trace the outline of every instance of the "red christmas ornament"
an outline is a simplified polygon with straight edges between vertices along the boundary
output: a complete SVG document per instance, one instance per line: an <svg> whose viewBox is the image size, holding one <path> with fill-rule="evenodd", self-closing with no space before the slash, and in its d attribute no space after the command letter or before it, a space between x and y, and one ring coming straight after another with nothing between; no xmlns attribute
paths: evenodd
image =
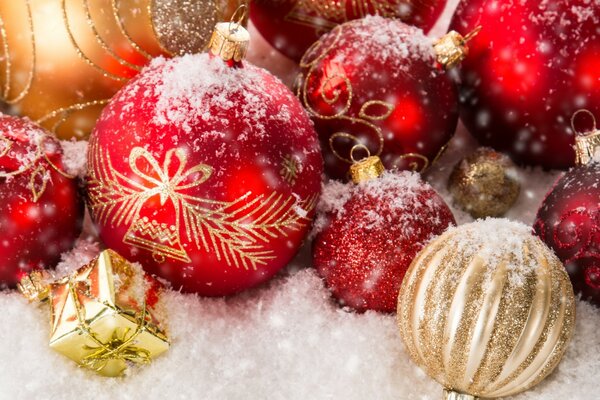
<svg viewBox="0 0 600 400"><path fill-rule="evenodd" d="M578 145L577 151L579 165L568 172L559 180L547 196L538 212L535 225L536 232L555 252L564 264L571 278L576 293L581 293L582 297L600 306L600 157L592 158L600 149L600 131L594 130L593 132L577 139Z"/></svg>
<svg viewBox="0 0 600 400"><path fill-rule="evenodd" d="M409 169L419 171L426 169L441 153L455 131L458 118L458 100L454 85L437 63L432 41L424 36L422 32L399 21L380 17L369 17L341 25L326 35L309 50L301 61L302 75L297 82L298 94L313 120L320 138L324 154L326 170L329 176L339 179L345 178L348 167L352 164L351 149L358 144L366 146L371 154L380 156L386 168Z"/></svg>
<svg viewBox="0 0 600 400"><path fill-rule="evenodd" d="M600 3L585 0L545 1L533 0L470 0L461 2L451 28L461 30L483 25L481 33L471 44L469 57L462 65L462 79L461 100L464 105L461 117L470 131L483 144L509 154L514 160L523 164L538 165L548 168L566 168L574 165L575 155L573 151L574 135L569 126L570 115L583 106L596 113L600 113L600 33L597 28L600 21Z"/></svg>
<svg viewBox="0 0 600 400"><path fill-rule="evenodd" d="M417 26L427 32L431 29L446 5L446 0L422 0L418 1L404 0L256 0L251 3L250 18L258 30L269 43L289 58L298 61L309 47L325 33L331 30L340 24L370 15L378 15L391 18L399 18L405 23Z"/></svg>
<svg viewBox="0 0 600 400"><path fill-rule="evenodd" d="M219 24L212 47L221 57L204 54L182 57L171 60L157 59L114 98L104 111L92 135L89 153L89 174L88 187L89 205L103 241L128 259L139 261L146 270L170 281L175 288L210 296L226 295L238 292L267 280L290 261L297 251L309 228L320 189L322 161L315 132L308 117L295 97L281 82L265 71L241 61L248 38L246 30L234 24Z"/></svg>
<svg viewBox="0 0 600 400"><path fill-rule="evenodd" d="M15 287L22 277L34 269L54 267L58 262L62 253L70 249L81 232L84 204L78 193L78 187L76 179L65 172L62 161L62 150L58 141L37 125L25 119L0 114L0 203L3 207L0 216L0 287Z"/></svg>
<svg viewBox="0 0 600 400"><path fill-rule="evenodd" d="M325 189L324 199L337 199L327 208L325 227L316 237L313 249L313 259L315 267L335 296L342 304L361 312L371 310L391 313L396 311L398 294L403 278L413 259L429 240L442 233L455 222L452 213L441 197L427 184L421 181L417 173L406 172L388 173L377 179L370 179L357 185L334 183ZM368 163L377 158L371 157L361 164Z"/></svg>

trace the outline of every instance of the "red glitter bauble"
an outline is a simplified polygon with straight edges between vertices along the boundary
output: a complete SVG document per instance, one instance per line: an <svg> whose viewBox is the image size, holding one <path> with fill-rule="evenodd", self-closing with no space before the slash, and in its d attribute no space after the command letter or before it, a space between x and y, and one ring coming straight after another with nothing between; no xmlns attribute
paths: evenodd
<svg viewBox="0 0 600 400"><path fill-rule="evenodd" d="M0 287L15 287L23 276L34 269L54 267L59 261L62 253L71 249L81 230L84 208L84 204L78 192L78 185L76 179L65 172L60 143L42 128L28 120L0 114L0 203L3 207L0 216Z"/></svg>
<svg viewBox="0 0 600 400"><path fill-rule="evenodd" d="M535 225L535 231L548 246L552 248L564 264L570 276L576 293L581 293L582 297L600 306L600 163L594 162L574 168L561 178L547 196L538 212Z"/></svg>
<svg viewBox="0 0 600 400"><path fill-rule="evenodd" d="M373 310L390 313L396 311L398 294L403 278L413 259L429 240L442 233L455 222L452 213L441 197L427 184L422 182L417 174L409 172L388 173L381 177L357 185L334 183L325 189L323 204L331 201L318 225L324 224L325 228L316 236L313 249L314 265L336 298L344 305L359 311Z"/></svg>
<svg viewBox="0 0 600 400"><path fill-rule="evenodd" d="M462 81L461 100L464 104L461 117L470 131L482 144L507 153L517 162L529 165L538 165L548 168L567 168L574 165L575 155L573 151L574 135L569 125L571 114L583 107L600 114L600 3L586 0L543 1L535 0L463 0L450 27L460 32L482 25L484 29L470 43L469 57L462 63L461 74Z"/></svg>
<svg viewBox="0 0 600 400"><path fill-rule="evenodd" d="M290 261L297 251L310 225L320 188L322 161L315 131L300 103L284 85L266 71L245 63L232 67L219 58L202 54L166 60L159 58L117 94L104 111L92 135L89 152L88 196L90 209L103 241L126 258L140 262L146 270L170 281L175 288L210 296L226 295L238 292L267 280Z"/></svg>
<svg viewBox="0 0 600 400"><path fill-rule="evenodd" d="M352 161L351 149L359 144L368 147L371 155L379 155L387 169L424 170L439 156L455 131L458 118L458 100L455 88L449 77L437 66L431 40L425 37L422 32L399 21L380 17L369 17L341 25L325 36L308 51L301 62L302 74L297 83L300 98L313 119L321 141L328 176L340 179L344 178Z"/></svg>
<svg viewBox="0 0 600 400"><path fill-rule="evenodd" d="M447 0L421 0L417 1L403 0L256 0L251 3L250 18L258 30L269 43L289 58L299 60L307 49L324 34L340 24L370 15L378 15L391 18L399 18L404 22L421 28L426 31L431 29L446 5Z"/></svg>

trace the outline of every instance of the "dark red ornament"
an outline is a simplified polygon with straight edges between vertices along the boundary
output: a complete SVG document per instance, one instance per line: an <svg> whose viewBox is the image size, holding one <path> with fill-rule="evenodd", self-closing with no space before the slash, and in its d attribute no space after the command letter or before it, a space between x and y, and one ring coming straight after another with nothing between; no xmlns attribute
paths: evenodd
<svg viewBox="0 0 600 400"><path fill-rule="evenodd" d="M403 278L413 259L429 240L442 233L455 222L452 213L441 197L427 184L421 181L418 174L410 172L386 173L386 175L357 185L334 183L325 188L324 199L337 199L325 215L325 227L317 236L314 242L313 253L314 266L340 303L361 312L369 310L391 313L396 311L398 294Z"/></svg>
<svg viewBox="0 0 600 400"><path fill-rule="evenodd" d="M62 253L71 249L81 230L83 216L84 204L78 192L77 180L64 171L60 143L42 128L28 120L0 114L0 203L2 207L0 214L0 281L0 287L15 287L22 277L34 269L51 268L59 262Z"/></svg>
<svg viewBox="0 0 600 400"><path fill-rule="evenodd" d="M440 155L456 129L458 117L458 100L454 85L437 63L433 48L433 41L425 37L422 32L399 21L380 17L368 17L341 25L326 35L308 51L301 62L302 74L297 83L298 94L313 120L320 138L325 160L326 171L330 177L343 179L352 162L351 149L358 144L366 146L372 155L379 155L387 169L395 168L423 171Z"/></svg>
<svg viewBox="0 0 600 400"><path fill-rule="evenodd" d="M545 199L538 212L535 224L535 231L555 252L564 264L570 276L576 293L580 293L584 299L600 306L600 157L593 159L594 152L600 156L600 130L585 137L578 138L580 156L578 158L580 164L560 178Z"/></svg>
<svg viewBox="0 0 600 400"><path fill-rule="evenodd" d="M232 67L218 57L201 54L168 60L158 59L116 95L104 111L90 140L88 189L89 205L103 241L128 259L139 261L146 270L170 281L175 288L210 296L233 294L267 280L290 261L300 246L310 226L320 188L322 162L316 134L308 117L295 97L280 81L265 71L242 61ZM240 27L234 30L240 36Z"/></svg>
<svg viewBox="0 0 600 400"><path fill-rule="evenodd" d="M432 28L446 5L447 0L420 0L416 1L406 0L256 0L251 3L250 14L251 20L263 37L273 46L282 53L293 60L298 61L309 47L323 35L340 24L370 15L378 15L391 18L399 18L405 23L416 26L427 32Z"/></svg>
<svg viewBox="0 0 600 400"><path fill-rule="evenodd" d="M517 162L529 165L538 165L548 168L567 168L574 165L575 155L573 151L574 135L569 126L570 117L577 110L583 107L600 114L600 3L585 0L545 1L533 0L462 0L450 28L462 31L482 24L483 30L471 43L469 56L462 64L461 72L462 86L461 92L462 118L470 132L483 144L509 154Z"/></svg>

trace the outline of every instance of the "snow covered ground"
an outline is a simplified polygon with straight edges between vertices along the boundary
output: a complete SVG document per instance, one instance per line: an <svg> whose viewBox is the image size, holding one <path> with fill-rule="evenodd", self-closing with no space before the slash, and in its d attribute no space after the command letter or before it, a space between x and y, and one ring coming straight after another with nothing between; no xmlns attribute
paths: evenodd
<svg viewBox="0 0 600 400"><path fill-rule="evenodd" d="M307 246L292 264L268 285L228 299L208 299L172 292L167 294L172 349L148 367L137 369L124 379L102 378L80 368L48 347L49 325L49 309L30 305L17 293L0 293L0 399L291 399L441 399L441 388L410 362L398 335L394 317L370 313L360 315L342 310L331 299L323 284L310 266L310 252ZM580 301L576 334L565 358L555 373L540 386L516 398L553 400L597 398L597 378L600 366L600 341L597 336L597 328L600 324L600 310ZM506 217L531 224L541 200L559 174L521 169L522 190L520 199ZM427 177L450 204L445 185L454 163L475 148L475 141L460 127L448 151ZM80 241L76 249L65 255L57 270L64 273L80 266L97 254L99 246L93 241ZM276 71L285 81L289 65L275 55L254 31L256 42L251 59ZM82 143L65 145L73 164L81 163ZM459 223L469 222L471 218L460 210L453 210ZM438 32L445 30L446 18L437 27ZM452 0L447 12L457 3Z"/></svg>

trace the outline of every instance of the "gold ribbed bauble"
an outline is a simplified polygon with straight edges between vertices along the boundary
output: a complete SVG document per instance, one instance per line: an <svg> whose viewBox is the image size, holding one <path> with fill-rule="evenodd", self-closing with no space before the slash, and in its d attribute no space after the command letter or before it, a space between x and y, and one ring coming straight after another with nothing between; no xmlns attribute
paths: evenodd
<svg viewBox="0 0 600 400"><path fill-rule="evenodd" d="M152 57L202 51L207 45L216 21L220 19L228 20L241 0L12 0L0 2L0 99L12 106L13 111L28 117L54 132L62 139L87 137L103 107L116 91L141 70Z"/></svg>
<svg viewBox="0 0 600 400"><path fill-rule="evenodd" d="M494 217L499 217L505 214L515 203L520 193L520 184L517 177L517 168L508 156L497 152L489 148L481 148L458 163L451 174L448 185L450 191L455 201L475 218Z"/></svg>
<svg viewBox="0 0 600 400"><path fill-rule="evenodd" d="M560 261L539 239L531 234L531 228L521 224L499 219L486 219L451 229L425 247L413 262L405 277L400 292L398 307L398 322L401 336L412 359L430 376L444 386L446 399L496 398L513 395L532 387L548 376L561 360L575 327L575 300L569 277Z"/></svg>

